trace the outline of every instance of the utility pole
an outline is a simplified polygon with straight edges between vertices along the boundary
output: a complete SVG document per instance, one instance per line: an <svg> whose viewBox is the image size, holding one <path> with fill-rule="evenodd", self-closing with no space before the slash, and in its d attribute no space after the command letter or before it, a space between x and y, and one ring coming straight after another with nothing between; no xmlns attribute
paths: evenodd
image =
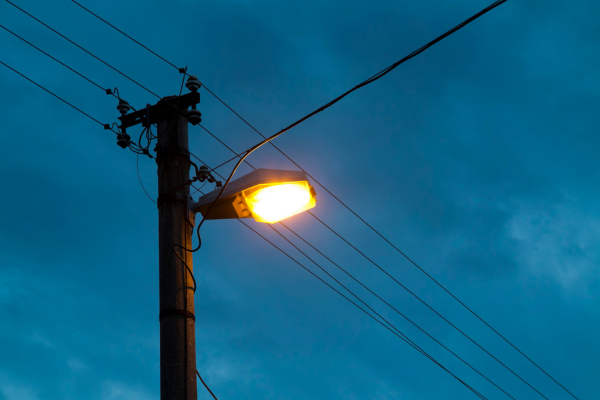
<svg viewBox="0 0 600 400"><path fill-rule="evenodd" d="M188 184L190 163L188 145L188 120L198 123L200 118L195 106L200 101L196 85L188 85L192 92L182 96L173 96L164 98L154 105L127 115L128 104L124 100L120 100L119 107L122 133L118 140L127 142L130 138L125 132L126 128L139 124L149 128L152 124L157 124L157 133L156 159L158 170L159 258L160 381L161 400L197 400L195 335L194 293L192 283L193 264L192 253L183 249L192 249L192 235L195 219L188 206L189 192ZM187 110L191 105L193 109L189 114L197 117L189 119Z"/></svg>

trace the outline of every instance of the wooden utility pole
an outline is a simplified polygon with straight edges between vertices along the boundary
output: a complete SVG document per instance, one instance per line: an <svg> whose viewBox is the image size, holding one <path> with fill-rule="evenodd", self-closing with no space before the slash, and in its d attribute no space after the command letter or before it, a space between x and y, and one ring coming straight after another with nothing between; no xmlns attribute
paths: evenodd
<svg viewBox="0 0 600 400"><path fill-rule="evenodd" d="M190 249L192 245L193 215L190 219L187 203L189 195L189 187L186 183L189 179L188 122L186 118L173 110L176 115L167 115L158 121L158 142L157 146L159 230L159 286L160 308L160 383L162 400L197 400L195 339L194 296L190 272L193 273L192 254L177 245ZM179 253L185 264L181 260L175 252ZM182 187L176 191L171 191L176 187Z"/></svg>
<svg viewBox="0 0 600 400"><path fill-rule="evenodd" d="M192 249L192 235L195 219L188 206L189 190L188 184L190 163L188 145L188 129L187 108L199 104L199 94L195 91L182 96L173 96L162 99L157 104L120 117L122 130L140 123L147 127L151 124L157 124L157 133L156 160L158 168L159 253L160 384L161 400L197 400L195 336L195 327L192 253L183 249Z"/></svg>

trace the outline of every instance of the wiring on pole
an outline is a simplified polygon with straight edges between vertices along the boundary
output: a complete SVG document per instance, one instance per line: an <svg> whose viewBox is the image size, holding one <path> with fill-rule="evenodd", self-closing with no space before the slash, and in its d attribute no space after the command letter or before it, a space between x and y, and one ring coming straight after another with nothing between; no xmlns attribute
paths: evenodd
<svg viewBox="0 0 600 400"><path fill-rule="evenodd" d="M380 320L354 302L336 289L298 261L266 238L241 220L237 220L244 225L268 243L277 249L312 275L344 298L399 338L444 370L479 397L486 400L484 396L454 374L436 360L410 339L390 322L378 313L359 297L340 282L322 267L303 252L269 223L269 227L272 229L297 250L312 262L325 273L372 312L380 318ZM512 399L515 399L476 369L442 345L446 349L452 354L507 395ZM204 381L200 378L207 389L210 390Z"/></svg>
<svg viewBox="0 0 600 400"><path fill-rule="evenodd" d="M433 278L428 274L420 267L403 253L400 250L384 237L377 231L367 223L353 211L340 200L336 197L328 190L309 174L310 177L318 184L322 187L335 198L343 205L347 208L360 219L370 228L373 230L380 236L390 245L393 247L412 263L424 273L431 279L439 286L450 295L457 301L462 305L469 311L479 319L492 330L503 339L507 342L520 353L532 363L539 369L552 379L553 381L559 385L572 396L576 398L576 397L559 383L547 373L536 364L528 357L511 343L493 328L473 311L464 304L457 298ZM391 70L396 67L398 65L394 66L392 64L392 66L387 68L390 70L384 70L370 78L366 82L369 81L369 82L364 84L372 83L371 82L370 80L376 80L380 78L384 75L391 71ZM101 124L100 122L91 117L87 114L75 107L69 103L65 101L59 97L50 92L46 89L38 85L40 87L61 100L77 110L89 117L93 119L97 122ZM277 136L292 128L294 126L295 126L294 123L292 127L292 125L287 128L284 130L276 134ZM149 49L144 46L140 43L136 41L136 43L137 43L145 48L149 51L150 51L154 54L162 59L159 55L153 52ZM217 98L220 101L225 105L232 111L241 118L235 111L228 106L221 100ZM359 87L357 86L350 91L346 93L343 95L341 96L344 96L348 94L352 91L357 89ZM504 1L499 1L493 4L497 4L498 5L502 3L507 0L502 0ZM245 157L250 154L249 153L247 150L244 156ZM291 161L300 168L303 169L299 166L293 161L288 157L288 158ZM213 93L205 87L210 93L214 95L214 93ZM7 0L6 1L8 2L14 6L14 4ZM4 64L2 61L2 64L6 66L11 69L13 69ZM135 41L135 40L130 37L126 35L126 36ZM439 39L438 41L442 39L444 38L442 37L437 39ZM431 43L428 47L431 45L435 44L436 43ZM334 99L335 102L340 101L335 99ZM271 146L272 145L276 148L274 144L271 143ZM467 25L465 24L472 21L469 21L463 24ZM327 103L330 104L325 106L329 106L333 104L333 103L331 104ZM132 80L135 83L137 83L130 78L128 79ZM232 159L232 160L238 157L240 156L236 156L236 157ZM314 113L319 112L321 112L318 110ZM243 118L242 119L243 121L247 123ZM79 5L77 2L73 1L75 3ZM164 61L168 62L167 60L163 59ZM282 155L283 153L287 158L287 154L286 156L282 151ZM81 7L85 9L83 6L80 5ZM421 50L420 49L418 50L423 51L426 49ZM263 137L265 140L266 138L263 135ZM113 28L118 29L116 28L111 25ZM446 36L450 34L448 32ZM86 79L83 75L80 75ZM310 116L308 116L304 118L308 118ZM39 22L41 23L42 22L38 20L38 22ZM275 137L271 137L270 139L274 138ZM33 18L37 20L34 16ZM175 67L175 65L171 64L172 65ZM20 75L24 76L23 75L19 73ZM297 123L295 123L297 126L298 120ZM46 26L49 28L48 26L44 24ZM120 31L122 33L125 35L124 33ZM413 54L413 56L411 58L415 56ZM77 72L73 70L73 72ZM125 75L121 73L121 74L125 76ZM97 86L101 88L101 87L97 85ZM257 131L259 134L261 133ZM138 172L138 176L139 178L139 174ZM86 9L88 12L89 10ZM483 10L486 12L488 11ZM105 22L107 21L102 20ZM13 32L8 31L11 33ZM59 32L54 31L57 33ZM86 49L81 48L84 50ZM34 83L36 82L31 81ZM101 125L105 126L104 124ZM544 397L546 396L541 395ZM15 6L15 7L19 8L16 6ZM50 28L50 29L54 30L51 28ZM71 69L68 67L67 67L67 68ZM112 67L111 67L111 68L115 69ZM18 73L19 72L15 71L16 72ZM26 79L30 80L27 78L26 78ZM269 143L271 142L269 141L268 141ZM181 73L181 68L180 71ZM158 97L157 94L156 96ZM240 162L242 161L241 159ZM141 179L140 182L141 184ZM199 233L199 228L198 231ZM490 7L492 7L491 5ZM23 11L22 9L21 11ZM78 47L80 47L79 45ZM57 59L56 61L58 61ZM101 59L100 61L102 61ZM388 68L392 68L390 69ZM152 93L151 91L150 93ZM250 125L249 123L248 125ZM260 135L262 136L262 134ZM483 14L483 11L482 12ZM14 72L14 69L13 70ZM37 86L37 83L36 84ZM215 96L216 98L216 95ZM239 163L238 164L239 166ZM145 192L145 189L144 190ZM193 278L193 275L192 276Z"/></svg>
<svg viewBox="0 0 600 400"><path fill-rule="evenodd" d="M482 346L446 318L416 294L401 283L378 264L376 263L332 228L310 211L305 211L310 214L313 218L332 232L341 239L364 258L384 273L389 278L390 278L403 289L432 311L453 328L483 351L494 360L545 399L548 400L546 396L518 374L492 354ZM201 125L202 128L229 150L235 154L235 151L217 137L206 128ZM257 169L247 161L241 158L240 163L242 160L255 171ZM396 312L398 311L392 307ZM222 176L215 171L220 176Z"/></svg>
<svg viewBox="0 0 600 400"><path fill-rule="evenodd" d="M491 383L505 394L512 399L515 398L472 366L433 337L394 307L345 270L294 231L282 222L279 223L295 235L320 254L342 271L366 289L381 301L416 327L428 336L438 344L476 372ZM321 269L339 284L347 290L354 296L356 296L351 292L335 278L332 276L319 265L317 264L303 252L290 242L290 244L303 254L307 258ZM284 236L271 225L268 225L280 235ZM252 169L257 170L253 165L245 161ZM197 159L202 163L204 164L203 160ZM221 175L217 173L221 178L225 179ZM389 326L394 326L393 325L388 322ZM285 241L290 241L284 237ZM378 315L374 310L371 310ZM365 305L370 308L366 303ZM358 300L362 302L359 298ZM381 318L385 320L382 316Z"/></svg>
<svg viewBox="0 0 600 400"><path fill-rule="evenodd" d="M217 398L205 382L199 373L197 369L196 368L196 373L198 377L201 381L202 383L212 396L215 400L219 400Z"/></svg>
<svg viewBox="0 0 600 400"><path fill-rule="evenodd" d="M220 196L222 192L225 188L231 179L231 178L235 172L235 171L237 168L241 163L250 153L251 152L247 152L239 161L238 163L232 172L225 185L222 189L219 195L215 201L217 201ZM195 279L193 278L193 274L192 274L190 269L186 262L183 259L174 249L175 252L180 259L181 259L185 266L187 270L186 272L190 271L189 272L190 274L194 280L194 286L193 288L195 292L195 285L196 287ZM201 242L200 235L199 233L202 222L203 224L204 219L205 218L203 218L198 227L197 234L198 232L199 244L199 245L197 249L196 249L192 251L196 251L200 248ZM148 138L149 132L149 127L147 127L140 135L140 140L138 141L139 147L142 147L141 142L141 138L143 135L145 131L146 133ZM203 127L206 131L218 140L224 145L230 149L233 153L233 150L231 149L226 145L210 132L205 128ZM259 145L262 145L270 141L270 139L266 139ZM69 103L65 102L70 105L74 108L83 113L84 112L80 110ZM151 198L150 197L145 190L142 183L143 190L145 191L149 198ZM185 247L181 246L178 246L184 248L187 250L187 244ZM98 121L94 119L97 122L104 126L104 124L103 124ZM182 84L180 91L180 95L183 85L183 81ZM93 119L92 117L87 114L84 113L84 114ZM185 273L186 278L187 280L187 273ZM138 171L138 179L139 177L139 169ZM188 287L187 283L186 282L185 286ZM252 166L248 163L253 169L254 167ZM196 168L197 171L197 166L194 165ZM210 213L210 209L209 208L209 213ZM48 92L52 94L52 93L48 91ZM140 178L140 182L141 184L141 180ZM210 208L212 208L212 204L211 206ZM521 380L525 381L521 378ZM2 63L5 65L7 64ZM544 398L545 396L542 395ZM261 146L256 147L257 148ZM458 329L457 327L456 329ZM503 363L502 365L504 365ZM529 386L531 386L530 384ZM539 394L541 395L541 393ZM247 161L246 162L247 164ZM213 204L214 206L214 203ZM312 213L311 214L312 216ZM174 247L175 249L175 246Z"/></svg>
<svg viewBox="0 0 600 400"><path fill-rule="evenodd" d="M149 195L144 186L141 179L139 171L139 154L137 154L136 157L136 167L138 179L143 190L146 195L153 203L157 204L157 202Z"/></svg>

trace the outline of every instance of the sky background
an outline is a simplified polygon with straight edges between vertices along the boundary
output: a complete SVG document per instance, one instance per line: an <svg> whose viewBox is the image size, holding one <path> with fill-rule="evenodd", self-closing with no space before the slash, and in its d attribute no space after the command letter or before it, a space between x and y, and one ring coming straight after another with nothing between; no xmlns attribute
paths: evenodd
<svg viewBox="0 0 600 400"><path fill-rule="evenodd" d="M276 145L581 400L599 398L600 271L599 142L600 59L597 1L511 0L377 81L276 139ZM159 360L157 210L138 183L135 154L116 146L115 135L4 67L0 66L2 134L0 217L0 400L118 400L159 399ZM383 328L237 221L209 221L202 227L203 247L195 254L197 367L219 399L466 399L477 398L450 375ZM491 4L484 0L363 1L83 1L85 5L199 79L264 134L271 135ZM569 395L504 342L313 182L319 198L313 213L550 399L570 399ZM543 399L306 213L285 223L517 399ZM178 94L182 78L176 70L68 1L18 0L17 4L161 96ZM1 60L103 122L117 122L117 100L3 30L0 34ZM137 109L157 99L5 2L0 2L0 23L106 88L114 88ZM509 399L296 238L294 242L441 363L489 399ZM261 138L205 90L201 90L203 125L238 152L258 142ZM189 126L190 150L212 167L232 156L230 152L198 127ZM255 167L298 169L267 145L248 158ZM251 226L315 273L325 275L265 225L249 220ZM149 195L157 197L154 160L139 158L139 173ZM198 399L210 399L199 382ZM242 165L237 176L251 171Z"/></svg>

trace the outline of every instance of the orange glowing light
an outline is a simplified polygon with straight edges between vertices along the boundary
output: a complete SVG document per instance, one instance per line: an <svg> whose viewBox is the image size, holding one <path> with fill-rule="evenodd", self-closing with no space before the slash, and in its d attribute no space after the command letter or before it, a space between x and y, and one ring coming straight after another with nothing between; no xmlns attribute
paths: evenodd
<svg viewBox="0 0 600 400"><path fill-rule="evenodd" d="M274 223L297 214L308 209L315 207L316 201L314 191L306 181L272 184L252 188L243 192L243 196L246 203L250 209L255 220L259 222Z"/></svg>

